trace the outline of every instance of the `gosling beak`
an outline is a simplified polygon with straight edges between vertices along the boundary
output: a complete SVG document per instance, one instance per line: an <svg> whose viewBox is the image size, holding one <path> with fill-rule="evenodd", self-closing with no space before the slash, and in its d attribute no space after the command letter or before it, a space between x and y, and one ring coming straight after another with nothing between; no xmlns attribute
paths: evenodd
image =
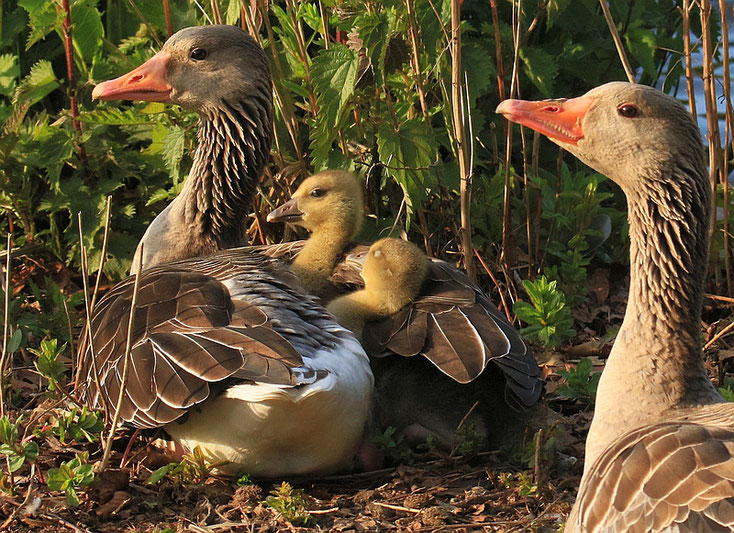
<svg viewBox="0 0 734 533"><path fill-rule="evenodd" d="M170 57L168 53L161 51L132 71L118 78L100 83L93 89L92 98L103 100L127 100L161 102L169 102L171 88L166 79L166 67Z"/></svg>
<svg viewBox="0 0 734 533"><path fill-rule="evenodd" d="M589 97L579 97L574 99L560 100L530 101L511 99L503 100L496 109L496 113L501 114L508 120L530 128L552 139L577 146L578 141L584 138L582 123L585 116L594 99Z"/></svg>
<svg viewBox="0 0 734 533"><path fill-rule="evenodd" d="M266 219L269 222L296 222L302 220L303 214L298 208L298 198L292 198L269 213Z"/></svg>

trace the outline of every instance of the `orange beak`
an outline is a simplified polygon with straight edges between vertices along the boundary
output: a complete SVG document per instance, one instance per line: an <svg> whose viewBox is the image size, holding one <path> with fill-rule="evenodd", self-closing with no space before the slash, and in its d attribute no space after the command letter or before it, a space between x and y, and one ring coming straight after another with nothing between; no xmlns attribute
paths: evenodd
<svg viewBox="0 0 734 533"><path fill-rule="evenodd" d="M503 115L508 120L530 128L550 138L575 145L584 137L582 122L594 99L589 97L579 97L574 99L562 100L529 101L510 99L502 101L497 107L496 112Z"/></svg>
<svg viewBox="0 0 734 533"><path fill-rule="evenodd" d="M109 100L129 100L159 102L169 102L171 88L166 79L166 68L170 55L162 51L132 71L118 78L101 83L95 87L92 93L92 99Z"/></svg>

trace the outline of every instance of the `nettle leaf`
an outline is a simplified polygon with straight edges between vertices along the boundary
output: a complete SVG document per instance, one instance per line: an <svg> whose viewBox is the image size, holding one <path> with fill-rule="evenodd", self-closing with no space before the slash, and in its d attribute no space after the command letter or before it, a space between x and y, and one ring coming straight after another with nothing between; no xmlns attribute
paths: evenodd
<svg viewBox="0 0 734 533"><path fill-rule="evenodd" d="M101 56L102 50L102 39L104 35L104 30L101 19L101 14L94 5L96 2L87 1L75 2L70 11L70 15L72 26L72 38L74 46L80 59L89 63Z"/></svg>
<svg viewBox="0 0 734 533"><path fill-rule="evenodd" d="M462 68L466 74L466 79L468 83L470 102L473 108L477 99L487 94L489 89L495 87L496 71L492 54L479 44L475 43L465 43L461 50L462 62Z"/></svg>
<svg viewBox="0 0 734 533"><path fill-rule="evenodd" d="M31 105L39 101L60 86L54 73L51 62L46 60L39 60L31 69L30 74L23 79L15 93L14 100L15 104L22 103Z"/></svg>
<svg viewBox="0 0 734 533"><path fill-rule="evenodd" d="M388 25L386 12L384 12L373 13L362 15L356 18L352 32L357 34L361 40L372 65L376 85L383 85L383 61L388 41Z"/></svg>
<svg viewBox="0 0 734 533"><path fill-rule="evenodd" d="M336 43L331 49L321 51L313 60L312 71L313 80L319 95L318 102L322 112L327 114L329 124L335 125L339 116L348 100L352 96L356 80L358 65L358 54L343 44Z"/></svg>
<svg viewBox="0 0 734 533"><path fill-rule="evenodd" d="M632 56L637 60L648 75L655 79L657 76L655 57L657 46L655 34L651 30L640 28L630 28L624 36L627 46Z"/></svg>
<svg viewBox="0 0 734 533"><path fill-rule="evenodd" d="M20 69L18 65L17 56L10 54L0 54L0 94L9 97L13 92L16 85L16 81L20 74Z"/></svg>
<svg viewBox="0 0 734 533"><path fill-rule="evenodd" d="M380 159L386 166L385 172L391 176L399 183L405 194L406 204L411 210L420 206L426 197L426 189L431 189L437 185L436 170L434 166L437 158L430 128L421 119L411 119L400 125L399 130L395 131L391 124L379 124L377 131L377 141Z"/></svg>
<svg viewBox="0 0 734 533"><path fill-rule="evenodd" d="M532 82L541 92L545 97L551 97L554 86L554 80L558 72L558 65L555 58L540 48L527 47L520 49L520 56L525 66L525 73Z"/></svg>
<svg viewBox="0 0 734 533"><path fill-rule="evenodd" d="M178 180L180 176L180 164L184 154L186 136L185 135L185 129L179 126L171 126L162 142L161 151L167 169L174 180Z"/></svg>
<svg viewBox="0 0 734 533"><path fill-rule="evenodd" d="M93 111L85 112L79 114L78 119L83 122L95 124L112 125L138 125L151 124L156 123L148 118L137 109L103 108L98 108Z"/></svg>
<svg viewBox="0 0 734 533"><path fill-rule="evenodd" d="M65 12L61 9L57 9L57 2L50 2L46 0L19 0L17 3L27 11L30 19L28 26L31 30L28 36L25 48L27 52L36 43L44 38L53 31L61 28L65 17Z"/></svg>

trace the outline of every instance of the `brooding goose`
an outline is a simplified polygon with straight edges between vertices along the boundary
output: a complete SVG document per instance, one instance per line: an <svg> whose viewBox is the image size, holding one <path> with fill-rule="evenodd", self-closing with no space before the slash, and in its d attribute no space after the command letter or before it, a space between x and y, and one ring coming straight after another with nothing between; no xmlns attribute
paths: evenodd
<svg viewBox="0 0 734 533"><path fill-rule="evenodd" d="M700 343L700 319L707 254L711 196L700 133L692 117L677 100L649 87L618 82L599 87L576 99L535 102L505 100L496 110L508 119L537 130L593 168L613 179L627 195L630 230L630 285L627 312L599 383L595 413L586 444L586 464L577 500L565 529L572 532L675 532L734 531L734 404L726 403L712 385L705 370Z"/></svg>
<svg viewBox="0 0 734 533"><path fill-rule="evenodd" d="M491 447L507 442L505 428L512 422L522 426L523 417L513 412L508 417L508 404L520 412L534 405L542 392L543 384L537 363L511 325L473 282L463 272L443 261L432 259L424 264L410 252L401 259L426 267L415 271L410 288L417 292L400 306L361 327L363 345L371 356L376 380L375 421L378 426L403 428L417 423L444 443L450 444L457 426L478 399L482 416L473 423L482 427ZM364 286L364 262L370 245L352 243L362 224L364 210L361 184L352 173L332 170L319 173L304 180L290 199L268 215L268 220L295 223L311 231L311 237L300 246L290 246L287 251L293 257L291 268L300 278L306 289L327 301L344 289L344 281L352 288ZM398 293L398 285L392 283L382 297L389 298ZM391 252L399 255L410 250L393 246ZM445 395L454 398L450 408L446 406ZM271 249L264 253L281 253Z"/></svg>
<svg viewBox="0 0 734 533"><path fill-rule="evenodd" d="M173 203L153 222L144 237L144 261L133 328L130 371L121 409L122 417L139 428L164 427L183 452L199 446L210 460L227 462L220 470L264 476L329 473L349 466L360 441L368 413L373 382L367 357L357 340L312 299L296 289L296 278L274 260L242 248L212 253L242 244L245 216L256 182L268 157L272 135L272 104L269 72L263 51L247 33L232 26L209 26L183 29L170 38L158 54L130 73L95 87L94 98L156 101L177 104L200 114L198 144L186 186ZM119 393L134 280L130 277L101 298L92 318L94 361L89 366L87 399L93 406L115 406Z"/></svg>

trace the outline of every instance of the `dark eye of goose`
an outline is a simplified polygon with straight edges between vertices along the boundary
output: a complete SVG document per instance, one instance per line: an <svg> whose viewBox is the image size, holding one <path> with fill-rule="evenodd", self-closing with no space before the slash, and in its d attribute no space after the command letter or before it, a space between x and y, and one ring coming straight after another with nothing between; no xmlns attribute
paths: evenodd
<svg viewBox="0 0 734 533"><path fill-rule="evenodd" d="M310 192L310 196L314 198L319 198L323 197L326 193L326 190L319 188L315 188Z"/></svg>
<svg viewBox="0 0 734 533"><path fill-rule="evenodd" d="M207 56L208 54L206 50L202 48L195 48L191 50L190 54L190 58L194 60L199 61L204 60Z"/></svg>
<svg viewBox="0 0 734 533"><path fill-rule="evenodd" d="M632 104L624 104L618 107L618 113L622 116L628 118L633 118L638 115L638 111L637 107Z"/></svg>

